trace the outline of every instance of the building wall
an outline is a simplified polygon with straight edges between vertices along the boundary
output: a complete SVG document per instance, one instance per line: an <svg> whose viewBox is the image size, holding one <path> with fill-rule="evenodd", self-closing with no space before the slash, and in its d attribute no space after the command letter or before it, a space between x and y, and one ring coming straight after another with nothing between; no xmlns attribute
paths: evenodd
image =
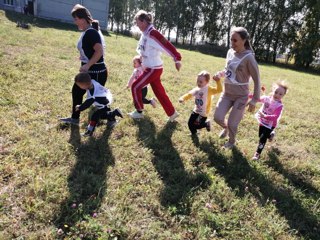
<svg viewBox="0 0 320 240"><path fill-rule="evenodd" d="M94 19L99 20L102 29L106 29L108 24L109 0L33 0L34 10L34 15L38 17L72 23L73 19L70 13L74 5L79 3L83 5L88 8L92 15ZM6 10L13 10L18 12L22 12L24 5L29 1L23 0L13 0L14 6L5 5L2 0L0 0L0 8Z"/></svg>

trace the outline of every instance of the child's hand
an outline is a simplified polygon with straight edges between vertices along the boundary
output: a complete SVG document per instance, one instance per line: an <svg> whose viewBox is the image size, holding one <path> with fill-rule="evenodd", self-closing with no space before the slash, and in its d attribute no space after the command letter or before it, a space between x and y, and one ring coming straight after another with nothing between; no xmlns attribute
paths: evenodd
<svg viewBox="0 0 320 240"><path fill-rule="evenodd" d="M76 105L75 107L75 111L79 111L80 105Z"/></svg>
<svg viewBox="0 0 320 240"><path fill-rule="evenodd" d="M224 72L222 71L217 72L215 75L213 75L212 79L213 77L213 80L217 81L221 79L224 75Z"/></svg>
<svg viewBox="0 0 320 240"><path fill-rule="evenodd" d="M212 76L212 79L216 81L219 81L220 79L220 77L216 74Z"/></svg>
<svg viewBox="0 0 320 240"><path fill-rule="evenodd" d="M247 105L248 107L248 111L250 112L254 112L255 110L255 104L252 99L251 101L249 101Z"/></svg>
<svg viewBox="0 0 320 240"><path fill-rule="evenodd" d="M179 61L175 63L176 70L179 71L180 71L182 65L180 61Z"/></svg>
<svg viewBox="0 0 320 240"><path fill-rule="evenodd" d="M265 114L263 112L259 111L258 113L259 117L264 118L265 116Z"/></svg>
<svg viewBox="0 0 320 240"><path fill-rule="evenodd" d="M214 74L212 78L215 82L216 81L220 80L220 77L216 74L215 75Z"/></svg>

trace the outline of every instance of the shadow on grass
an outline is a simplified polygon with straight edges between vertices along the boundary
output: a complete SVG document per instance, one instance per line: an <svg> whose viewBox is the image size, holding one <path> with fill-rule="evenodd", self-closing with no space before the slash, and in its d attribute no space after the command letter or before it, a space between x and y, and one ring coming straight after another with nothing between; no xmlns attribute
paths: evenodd
<svg viewBox="0 0 320 240"><path fill-rule="evenodd" d="M233 189L237 196L243 197L246 191L250 191L261 203L262 205L266 204L268 200L272 199L276 200L276 206L280 214L286 218L291 229L295 230L306 239L320 239L320 231L319 216L317 217L315 213L305 208L300 201L295 198L292 194L292 190L274 185L269 179L254 168L255 167L250 166L247 160L237 148L233 148L231 160L219 152L212 142L207 142L197 143L196 141L195 145L208 154L208 159L212 167L216 169L218 173L224 177L227 184Z"/></svg>
<svg viewBox="0 0 320 240"><path fill-rule="evenodd" d="M99 138L95 138L93 137L83 144L81 144L80 139L79 127L75 126L72 126L69 142L73 147L74 153L76 156L76 162L69 175L68 180L69 196L65 201L61 203L59 214L55 216L54 221L55 225L60 228L65 232L68 232L69 228L91 216L98 210L104 197L107 187L106 179L107 179L106 173L109 166L113 166L115 162L111 149L109 148L108 141L113 129L107 128Z"/></svg>
<svg viewBox="0 0 320 240"><path fill-rule="evenodd" d="M157 133L154 123L147 118L135 122L139 126L138 136L139 140L143 142L145 146L152 150L153 154L152 162L161 179L163 182L164 186L160 194L160 202L164 207L171 208L173 214L178 214L189 215L192 196L197 190L208 187L211 183L209 177L202 172L191 173L186 171L178 152L174 147L171 139L172 135L176 128L176 123L167 123L161 131Z"/></svg>
<svg viewBox="0 0 320 240"><path fill-rule="evenodd" d="M300 189L305 195L308 195L308 198L312 198L316 200L320 199L320 194L318 190L305 178L304 177L303 173L299 173L299 176L297 173L291 172L285 169L280 162L278 156L277 150L275 149L274 149L268 153L269 160L265 162L269 167L271 167L277 172L282 175L287 179L288 179L290 184L291 184L295 187Z"/></svg>

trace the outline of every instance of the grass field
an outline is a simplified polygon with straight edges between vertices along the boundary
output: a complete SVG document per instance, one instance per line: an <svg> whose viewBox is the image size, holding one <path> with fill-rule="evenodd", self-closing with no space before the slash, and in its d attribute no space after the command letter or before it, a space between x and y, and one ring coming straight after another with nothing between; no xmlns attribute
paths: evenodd
<svg viewBox="0 0 320 240"><path fill-rule="evenodd" d="M247 113L239 127L237 148L228 151L221 148L224 142L218 138L220 127L213 123L211 132L201 131L198 140L190 138L187 122L193 103L178 104L178 98L195 86L197 72L204 70L214 73L224 67L224 59L185 50L181 50L183 67L178 74L170 57L164 57L165 69L162 80L167 92L180 114L177 123L167 123L163 109L147 106L144 120L134 121L126 117L112 130L102 124L91 139L80 136L88 122L88 110L82 114L80 127L62 128L58 123L59 117L70 116L72 80L79 69L78 55L76 43L80 34L75 26L37 19L9 12L0 11L0 114L0 239L256 239L320 239L320 124L319 120L320 80L319 75L301 72L260 64L262 82L269 90L273 81L280 79L288 80L290 86L289 93L283 98L285 107L275 141L267 145L260 161L254 163L251 159L257 144L257 123L252 114ZM104 36L107 44L106 60L109 70L107 86L114 93L114 107L119 107L126 113L134 110L130 92L125 87L132 70L131 58L135 55L136 39L112 34ZM31 29L16 28L17 20L30 23ZM153 96L151 89L148 95ZM218 98L214 97L214 105Z"/></svg>

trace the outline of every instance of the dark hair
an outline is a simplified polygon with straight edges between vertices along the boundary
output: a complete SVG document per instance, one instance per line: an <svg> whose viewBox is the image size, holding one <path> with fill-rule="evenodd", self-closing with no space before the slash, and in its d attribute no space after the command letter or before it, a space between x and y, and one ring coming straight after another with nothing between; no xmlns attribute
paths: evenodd
<svg viewBox="0 0 320 240"><path fill-rule="evenodd" d="M79 4L76 4L73 8L71 12L71 14L73 18L77 17L81 19L85 19L87 22L87 23L91 24L93 20L92 16L89 10L85 7Z"/></svg>
<svg viewBox="0 0 320 240"><path fill-rule="evenodd" d="M75 77L74 81L77 83L91 83L91 75L90 77L89 73L81 72L82 73L78 73Z"/></svg>
<svg viewBox="0 0 320 240"><path fill-rule="evenodd" d="M92 26L95 30L99 31L100 27L99 25L99 21L97 20L93 20L92 22Z"/></svg>
<svg viewBox="0 0 320 240"><path fill-rule="evenodd" d="M231 29L231 33L238 33L240 35L241 39L245 40L245 41L244 45L247 50L249 50L253 51L252 44L251 46L250 40L250 36L246 28L242 27L235 27Z"/></svg>
<svg viewBox="0 0 320 240"><path fill-rule="evenodd" d="M139 10L136 14L134 18L135 20L138 19L141 21L145 21L149 24L150 24L154 21L153 20L152 14L147 12L143 10Z"/></svg>

